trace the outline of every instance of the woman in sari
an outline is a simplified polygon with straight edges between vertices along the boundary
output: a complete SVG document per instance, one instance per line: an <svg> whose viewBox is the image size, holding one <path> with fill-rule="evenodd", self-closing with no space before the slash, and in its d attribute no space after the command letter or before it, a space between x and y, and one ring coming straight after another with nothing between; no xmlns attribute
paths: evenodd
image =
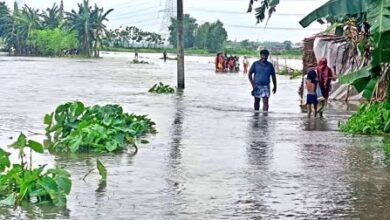
<svg viewBox="0 0 390 220"><path fill-rule="evenodd" d="M318 77L318 82L322 95L324 99L320 103L320 107L318 111L318 112L321 118L323 115L324 108L326 107L329 96L329 94L331 90L331 80L335 81L338 77L334 75L332 71L328 66L327 60L325 57L320 59L319 64L316 69L316 70Z"/></svg>

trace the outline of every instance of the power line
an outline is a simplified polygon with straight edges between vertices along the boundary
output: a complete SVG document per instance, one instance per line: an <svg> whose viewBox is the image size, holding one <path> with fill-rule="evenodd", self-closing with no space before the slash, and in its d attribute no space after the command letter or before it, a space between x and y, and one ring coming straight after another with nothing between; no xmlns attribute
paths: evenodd
<svg viewBox="0 0 390 220"><path fill-rule="evenodd" d="M230 14L240 14L244 15L249 13L236 11L220 10L208 9L202 8L188 7L185 9L188 9L196 11L208 12L213 13ZM290 13L279 13L275 12L273 15L290 16L303 16L307 14Z"/></svg>
<svg viewBox="0 0 390 220"><path fill-rule="evenodd" d="M309 29L307 28L302 28L284 27L267 27L251 26L235 24L225 24L224 22L224 26L226 26L238 28L258 29L269 30L276 30L293 31L321 31L324 29L314 28Z"/></svg>

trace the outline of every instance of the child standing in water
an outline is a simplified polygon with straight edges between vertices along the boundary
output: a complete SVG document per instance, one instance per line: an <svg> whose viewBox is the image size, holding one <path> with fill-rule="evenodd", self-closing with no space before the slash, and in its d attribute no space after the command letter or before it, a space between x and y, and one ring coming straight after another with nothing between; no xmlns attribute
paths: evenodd
<svg viewBox="0 0 390 220"><path fill-rule="evenodd" d="M247 74L248 72L249 61L248 60L246 56L244 56L243 62L244 74Z"/></svg>
<svg viewBox="0 0 390 220"><path fill-rule="evenodd" d="M310 70L307 75L306 82L307 95L306 102L308 114L308 118L312 117L311 116L313 106L314 108L314 117L318 116L317 115L317 105L318 103L316 91L317 79L317 75L315 71L314 70Z"/></svg>

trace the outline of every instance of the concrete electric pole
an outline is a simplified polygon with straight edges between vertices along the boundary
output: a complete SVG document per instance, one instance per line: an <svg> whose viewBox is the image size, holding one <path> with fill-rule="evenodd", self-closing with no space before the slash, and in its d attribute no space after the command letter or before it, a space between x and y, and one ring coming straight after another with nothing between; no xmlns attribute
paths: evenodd
<svg viewBox="0 0 390 220"><path fill-rule="evenodd" d="M185 83L184 64L184 31L183 10L183 0L177 0L177 83L178 89L184 89L185 87Z"/></svg>

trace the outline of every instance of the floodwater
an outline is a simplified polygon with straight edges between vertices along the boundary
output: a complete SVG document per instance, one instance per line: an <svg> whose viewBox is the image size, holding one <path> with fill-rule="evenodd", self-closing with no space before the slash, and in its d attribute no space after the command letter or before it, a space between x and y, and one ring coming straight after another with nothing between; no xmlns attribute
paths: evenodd
<svg viewBox="0 0 390 220"><path fill-rule="evenodd" d="M157 134L149 136L150 143L139 147L139 153L106 154L99 156L108 169L107 185L99 184L99 174L93 171L83 182L83 178L95 165L96 155L33 155L37 163L47 163L51 166L64 167L71 172L73 184L66 208L58 208L47 205L24 205L15 209L0 206L0 219L52 218L69 219L279 219L341 219L382 219L390 217L390 171L384 152L380 147L382 138L350 136L337 132L338 124L346 119L351 113L346 105L334 102L330 105L324 120L318 119L309 120L299 107L298 87L301 79L291 80L287 77L278 76L278 93L271 98L269 114L255 113L252 109L252 98L247 77L242 74L214 74L211 57L186 57L186 88L184 92L173 95L154 95L147 92L152 85L159 82L176 85L176 61L162 62L157 54L139 54L152 64L130 64L133 54L117 53L105 53L103 59L74 59L11 57L0 57L0 80L1 84L0 107L0 142L3 147L11 143L21 130L32 138L42 141L44 128L42 121L45 113L53 111L58 104L78 99L89 105L114 103L122 105L126 111L138 114L147 114L156 122Z"/></svg>

